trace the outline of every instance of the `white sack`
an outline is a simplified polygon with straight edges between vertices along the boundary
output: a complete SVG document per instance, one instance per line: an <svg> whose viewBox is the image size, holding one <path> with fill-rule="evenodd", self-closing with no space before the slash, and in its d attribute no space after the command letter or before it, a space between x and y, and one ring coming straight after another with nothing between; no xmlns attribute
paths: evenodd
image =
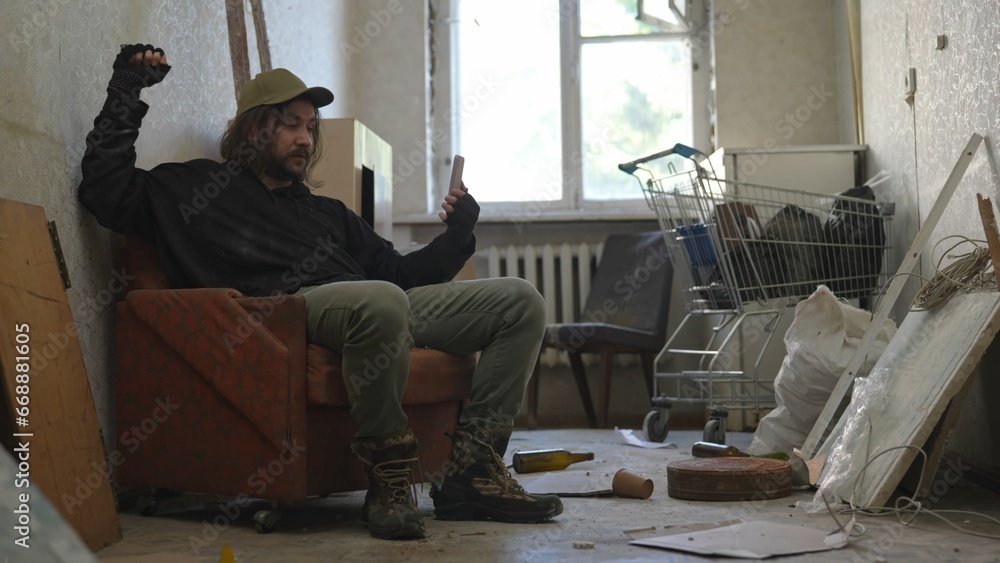
<svg viewBox="0 0 1000 563"><path fill-rule="evenodd" d="M751 454L761 454L773 452L791 452L802 445L815 423L837 383L860 344L870 323L871 313L839 301L827 287L821 285L811 296L796 305L794 319L784 338L787 354L775 379L776 408L761 419L751 444L746 451ZM895 323L887 318L857 376L865 376L873 367L896 331Z"/></svg>

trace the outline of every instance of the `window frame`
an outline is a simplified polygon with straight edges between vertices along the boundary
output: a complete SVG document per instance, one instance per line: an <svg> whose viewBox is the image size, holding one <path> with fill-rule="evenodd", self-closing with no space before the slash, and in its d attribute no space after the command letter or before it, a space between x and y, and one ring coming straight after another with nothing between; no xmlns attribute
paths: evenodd
<svg viewBox="0 0 1000 563"><path fill-rule="evenodd" d="M580 0L548 0L559 16L561 149L563 177L561 200L490 202L483 206L483 217L520 215L520 220L532 220L548 214L591 216L595 213L616 211L620 213L652 215L644 198L606 201L583 200L583 142L581 64L582 50L584 44L688 40L691 65L691 108L693 137L696 148L709 152L711 113L710 71L711 67L711 34L707 30L709 3L705 0L691 0L687 10L690 25L688 31L665 31L657 33L626 35L581 36ZM432 17L435 22L431 39L431 106L432 118L431 141L431 171L432 189L428 189L428 210L435 211L446 192L450 179L452 157L460 146L461 130L460 66L458 5L460 0L432 0ZM667 147L650 147L649 153L657 152Z"/></svg>

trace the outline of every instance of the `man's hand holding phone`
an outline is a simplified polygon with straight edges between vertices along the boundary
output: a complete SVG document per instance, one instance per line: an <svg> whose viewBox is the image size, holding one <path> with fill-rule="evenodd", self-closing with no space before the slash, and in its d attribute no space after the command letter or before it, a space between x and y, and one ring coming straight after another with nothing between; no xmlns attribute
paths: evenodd
<svg viewBox="0 0 1000 563"><path fill-rule="evenodd" d="M455 155L452 166L452 174L448 192L441 206L444 211L438 213L441 220L446 223L448 232L457 237L463 247L467 244L473 233L475 225L478 220L480 209L479 205L469 193L462 180L464 165L464 158L459 155Z"/></svg>

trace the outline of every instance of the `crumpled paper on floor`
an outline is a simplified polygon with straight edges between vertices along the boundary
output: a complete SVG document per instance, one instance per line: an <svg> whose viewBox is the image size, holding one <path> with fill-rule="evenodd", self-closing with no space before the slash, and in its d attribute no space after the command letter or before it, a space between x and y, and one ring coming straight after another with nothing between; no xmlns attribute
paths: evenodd
<svg viewBox="0 0 1000 563"><path fill-rule="evenodd" d="M616 427L616 431L622 442L628 445L650 449L665 448L677 448L676 444L669 442L652 442L645 439L645 434L642 430L620 429Z"/></svg>

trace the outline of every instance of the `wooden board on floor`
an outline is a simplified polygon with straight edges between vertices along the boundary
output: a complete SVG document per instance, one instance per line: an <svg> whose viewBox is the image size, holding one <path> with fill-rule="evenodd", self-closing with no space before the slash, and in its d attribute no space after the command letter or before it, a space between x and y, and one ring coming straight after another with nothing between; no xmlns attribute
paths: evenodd
<svg viewBox="0 0 1000 563"><path fill-rule="evenodd" d="M837 428L819 451L829 456L824 472L824 481L837 473L858 476L857 487L853 477L834 487L834 491L841 499L850 500L853 494L856 506L884 506L918 453L913 448L899 449L873 459L880 452L899 446L925 447L932 432L941 420L945 410L964 386L969 376L1000 328L1000 292L983 292L956 295L947 303L931 311L913 311L908 314L869 376L885 378L885 393L872 395L865 415L861 415L853 399ZM846 444L853 458L837 458L836 454L839 444ZM873 460L862 475L858 473L867 460ZM844 421L862 419L862 424L851 425Z"/></svg>
<svg viewBox="0 0 1000 563"><path fill-rule="evenodd" d="M122 537L112 487L107 477L107 465L95 408L74 323L48 231L44 209L0 198L0 374L3 380L3 402L0 409L5 425L13 431L3 438L9 447L13 440L13 455L31 479L31 486L22 488L29 496L27 504L30 510L31 496L42 494L55 506L91 549L96 550L119 541ZM28 367L27 382L19 365Z"/></svg>

